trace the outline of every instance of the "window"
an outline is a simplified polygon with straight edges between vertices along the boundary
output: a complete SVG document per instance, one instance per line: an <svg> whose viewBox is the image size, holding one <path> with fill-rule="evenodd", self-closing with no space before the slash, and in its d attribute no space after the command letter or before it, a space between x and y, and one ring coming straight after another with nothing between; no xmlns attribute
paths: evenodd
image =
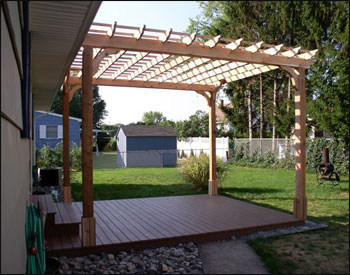
<svg viewBox="0 0 350 275"><path fill-rule="evenodd" d="M58 136L58 127L56 126L47 126L46 129L46 138L57 138Z"/></svg>
<svg viewBox="0 0 350 275"><path fill-rule="evenodd" d="M50 126L44 125L40 125L40 131L39 133L40 139L62 139L63 137L63 126L61 125L56 125Z"/></svg>

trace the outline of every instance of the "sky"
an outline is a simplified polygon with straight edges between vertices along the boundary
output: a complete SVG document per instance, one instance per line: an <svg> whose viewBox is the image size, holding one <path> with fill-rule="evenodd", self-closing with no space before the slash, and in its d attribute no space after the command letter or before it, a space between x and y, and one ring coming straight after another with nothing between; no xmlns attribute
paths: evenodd
<svg viewBox="0 0 350 275"><path fill-rule="evenodd" d="M108 114L104 120L105 124L114 124L118 123L127 124L141 120L144 112L151 111L159 111L168 119L175 121L187 119L198 110L208 111L208 107L206 101L203 96L199 95L193 91L186 91L155 89L99 86L101 98L106 102ZM175 31L185 31L190 22L189 18L195 18L199 13L199 4L194 1L103 1L95 17L94 22L107 23L113 23L117 20L117 24L141 27L143 25L149 28L161 29L166 30L171 28Z"/></svg>

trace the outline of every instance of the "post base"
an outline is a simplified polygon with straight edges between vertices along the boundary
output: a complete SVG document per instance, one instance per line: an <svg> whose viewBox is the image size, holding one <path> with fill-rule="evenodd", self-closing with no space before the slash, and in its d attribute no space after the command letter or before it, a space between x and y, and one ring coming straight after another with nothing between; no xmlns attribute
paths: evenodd
<svg viewBox="0 0 350 275"><path fill-rule="evenodd" d="M214 181L209 180L208 187L208 194L211 195L218 195L217 184L217 180L212 180Z"/></svg>
<svg viewBox="0 0 350 275"><path fill-rule="evenodd" d="M306 220L307 216L307 199L306 197L302 198L295 197L293 207L294 217L299 220Z"/></svg>
<svg viewBox="0 0 350 275"><path fill-rule="evenodd" d="M95 246L96 244L96 234L95 227L96 227L95 223L95 219L94 217L86 218L82 217L81 227L82 231L82 246Z"/></svg>
<svg viewBox="0 0 350 275"><path fill-rule="evenodd" d="M71 186L63 186L63 201L64 203L68 203L72 201L71 196Z"/></svg>

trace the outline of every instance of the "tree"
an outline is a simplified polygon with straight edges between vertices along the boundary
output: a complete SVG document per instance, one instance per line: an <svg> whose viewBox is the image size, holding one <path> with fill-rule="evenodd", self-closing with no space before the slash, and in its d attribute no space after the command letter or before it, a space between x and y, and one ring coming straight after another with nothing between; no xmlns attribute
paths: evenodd
<svg viewBox="0 0 350 275"><path fill-rule="evenodd" d="M181 121L177 121L174 126L177 133L179 139L190 137L208 137L209 135L209 114L203 111L198 110L195 114L190 116L188 120Z"/></svg>
<svg viewBox="0 0 350 275"><path fill-rule="evenodd" d="M293 47L297 45L307 49L319 49L319 55L316 62L306 73L306 87L308 107L307 112L308 124L313 123L334 136L344 138L349 142L348 126L350 117L349 112L350 107L348 95L349 87L349 50L348 46L349 38L349 3L344 1L260 1L200 1L202 12L196 19L191 19L188 30L214 36L220 34L224 37L235 38L242 37L246 40L261 41L272 44L282 44ZM275 126L275 136L283 135L291 136L294 122L293 104L288 99L288 78L284 72L279 70L264 74L264 93L266 98L264 127L267 132L266 136L271 135L270 130L273 123ZM234 110L226 108L225 112L236 129L236 134L247 136L246 121L237 119L238 107L233 105ZM249 82L245 80L232 82L224 92L229 95L232 103L234 98L241 98L240 89L246 90ZM273 106L273 78L279 88L274 90L278 105ZM254 98L255 88L252 92L252 105L256 103ZM293 102L293 89L291 89L289 95ZM258 87L256 81L252 81L252 87ZM258 119L258 115L252 119ZM288 104L290 108L286 111Z"/></svg>
<svg viewBox="0 0 350 275"><path fill-rule="evenodd" d="M93 128L99 128L101 125L103 120L108 113L106 109L106 104L99 94L99 90L98 86L93 86ZM80 88L78 91L76 91L69 105L70 116L80 118L82 118L81 112L81 108L82 92ZM63 90L60 90L53 103L50 111L55 113L62 114L63 112Z"/></svg>
<svg viewBox="0 0 350 275"><path fill-rule="evenodd" d="M155 125L163 123L167 121L166 117L160 112L154 111L148 111L150 112L145 112L143 115L142 120L141 122L146 125Z"/></svg>

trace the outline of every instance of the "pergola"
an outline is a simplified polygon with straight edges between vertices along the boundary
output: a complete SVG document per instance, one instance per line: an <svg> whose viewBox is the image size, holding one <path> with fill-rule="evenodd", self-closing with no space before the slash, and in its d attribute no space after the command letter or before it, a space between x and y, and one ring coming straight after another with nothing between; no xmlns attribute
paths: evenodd
<svg viewBox="0 0 350 275"><path fill-rule="evenodd" d="M306 174L306 148L305 144L306 134L306 128L305 69L310 67L314 62L313 58L318 51L303 50L299 47L292 48L282 45L272 45L262 42L249 42L242 39L230 39L219 36L213 37L200 35L196 33L191 34L170 30L162 30L113 24L93 23L82 45L71 66L66 78L63 103L64 169L64 202L71 202L71 190L69 176L69 102L77 89L82 88L82 178L83 200L82 235L82 246L96 245L93 194L92 109L92 85L99 85L150 88L185 90L194 91L202 95L207 101L209 108L210 166L209 195L217 195L215 126L216 122L215 107L216 94L224 83L246 78L276 69L282 69L289 74L295 87L295 133L296 141L295 145L296 173L295 181L294 216L300 220L306 220L306 207L307 203L305 190Z"/></svg>

